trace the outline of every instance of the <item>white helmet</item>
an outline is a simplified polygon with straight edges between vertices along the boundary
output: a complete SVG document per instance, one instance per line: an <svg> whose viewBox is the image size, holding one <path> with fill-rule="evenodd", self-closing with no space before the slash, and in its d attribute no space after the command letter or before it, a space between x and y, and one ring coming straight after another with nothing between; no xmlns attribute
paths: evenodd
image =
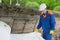
<svg viewBox="0 0 60 40"><path fill-rule="evenodd" d="M46 4L42 3L39 7L39 11L41 11L45 9L47 7Z"/></svg>

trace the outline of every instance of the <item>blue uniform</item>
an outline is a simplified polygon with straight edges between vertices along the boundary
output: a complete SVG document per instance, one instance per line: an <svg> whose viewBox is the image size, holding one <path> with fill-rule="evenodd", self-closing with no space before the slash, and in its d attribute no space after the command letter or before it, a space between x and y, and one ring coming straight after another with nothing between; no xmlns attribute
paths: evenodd
<svg viewBox="0 0 60 40"><path fill-rule="evenodd" d="M50 30L54 30L55 28L56 21L55 23L55 18L54 14L48 14L48 11L46 11L46 18L43 17L43 15L40 15L40 18L39 23L37 27L37 29L40 29L41 26L43 30L43 38L46 40L52 40L52 35L50 34Z"/></svg>

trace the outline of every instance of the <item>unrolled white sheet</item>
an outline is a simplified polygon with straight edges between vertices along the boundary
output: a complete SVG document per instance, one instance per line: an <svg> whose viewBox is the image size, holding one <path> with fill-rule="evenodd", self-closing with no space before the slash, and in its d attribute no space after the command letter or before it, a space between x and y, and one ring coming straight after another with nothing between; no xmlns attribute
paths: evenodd
<svg viewBox="0 0 60 40"><path fill-rule="evenodd" d="M11 34L11 36L10 40L44 40L41 35L40 33L32 32L33 33L21 34Z"/></svg>
<svg viewBox="0 0 60 40"><path fill-rule="evenodd" d="M41 33L36 32L38 33L35 32L23 34L13 34L9 33L11 32L11 30L10 26L5 23L1 21L0 22L0 40L44 40L41 35Z"/></svg>

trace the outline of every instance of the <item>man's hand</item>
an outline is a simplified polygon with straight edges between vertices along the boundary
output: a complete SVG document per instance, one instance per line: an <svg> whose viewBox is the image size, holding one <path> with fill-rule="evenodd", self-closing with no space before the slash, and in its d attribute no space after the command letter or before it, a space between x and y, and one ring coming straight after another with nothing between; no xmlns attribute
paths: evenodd
<svg viewBox="0 0 60 40"><path fill-rule="evenodd" d="M35 29L35 32L38 32L38 29Z"/></svg>
<svg viewBox="0 0 60 40"><path fill-rule="evenodd" d="M52 30L50 30L50 34L53 34L55 32Z"/></svg>

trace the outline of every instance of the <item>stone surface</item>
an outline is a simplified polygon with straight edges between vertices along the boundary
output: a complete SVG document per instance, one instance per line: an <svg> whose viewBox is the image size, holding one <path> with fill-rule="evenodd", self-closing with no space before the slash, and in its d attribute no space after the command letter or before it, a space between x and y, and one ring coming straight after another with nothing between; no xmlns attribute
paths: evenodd
<svg viewBox="0 0 60 40"><path fill-rule="evenodd" d="M15 20L12 28L12 33L21 33L23 30L24 25L25 21L23 20Z"/></svg>
<svg viewBox="0 0 60 40"><path fill-rule="evenodd" d="M60 18L56 18L56 30L60 30Z"/></svg>
<svg viewBox="0 0 60 40"><path fill-rule="evenodd" d="M5 22L12 27L13 23L13 18L11 17L0 17L0 21L4 21Z"/></svg>

